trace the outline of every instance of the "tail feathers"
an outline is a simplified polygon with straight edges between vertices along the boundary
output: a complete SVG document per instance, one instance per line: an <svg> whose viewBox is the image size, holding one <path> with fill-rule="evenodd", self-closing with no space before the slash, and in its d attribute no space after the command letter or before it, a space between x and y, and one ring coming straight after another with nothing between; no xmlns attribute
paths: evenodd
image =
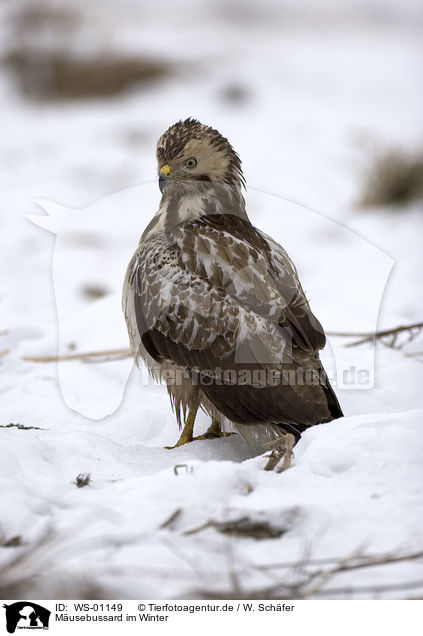
<svg viewBox="0 0 423 636"><path fill-rule="evenodd" d="M281 423L278 425L287 432L292 433L295 437L296 442L298 442L303 432L307 429L316 424L326 423L338 418L343 417L343 413L341 407L333 389L328 379L326 379L326 383L322 386L327 402L328 408L331 416L325 419L317 421L313 424Z"/></svg>
<svg viewBox="0 0 423 636"><path fill-rule="evenodd" d="M328 407L332 417L331 419L336 419L344 416L341 407L333 389L328 380L327 383L323 388L327 399Z"/></svg>

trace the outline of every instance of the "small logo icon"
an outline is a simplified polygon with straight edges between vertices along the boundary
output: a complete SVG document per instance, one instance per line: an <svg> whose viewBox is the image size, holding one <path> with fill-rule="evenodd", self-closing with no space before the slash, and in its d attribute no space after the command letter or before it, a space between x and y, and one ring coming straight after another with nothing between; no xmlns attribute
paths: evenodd
<svg viewBox="0 0 423 636"><path fill-rule="evenodd" d="M50 616L51 612L45 608L32 602L25 601L21 601L9 605L5 604L3 606L6 611L6 628L9 633L14 633L16 629L48 629Z"/></svg>

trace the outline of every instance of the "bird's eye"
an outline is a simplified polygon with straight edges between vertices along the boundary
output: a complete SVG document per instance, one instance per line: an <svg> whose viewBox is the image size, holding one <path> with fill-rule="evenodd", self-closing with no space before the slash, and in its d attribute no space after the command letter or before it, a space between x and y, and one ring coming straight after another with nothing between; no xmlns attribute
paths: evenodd
<svg viewBox="0 0 423 636"><path fill-rule="evenodd" d="M183 164L185 168L192 169L197 165L197 161L196 158L192 157L188 159Z"/></svg>

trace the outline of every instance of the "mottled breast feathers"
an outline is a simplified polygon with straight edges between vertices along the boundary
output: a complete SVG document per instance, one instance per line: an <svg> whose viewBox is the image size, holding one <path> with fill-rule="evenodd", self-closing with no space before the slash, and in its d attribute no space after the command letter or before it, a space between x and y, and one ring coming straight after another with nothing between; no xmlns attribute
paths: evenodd
<svg viewBox="0 0 423 636"><path fill-rule="evenodd" d="M141 245L134 259L134 269L129 276L136 293L135 299L137 322L143 344L154 359L169 358L180 364L194 364L202 368L213 368L238 348L238 357L249 363L270 364L283 361L285 345L291 341L294 346L310 353L323 347L325 342L323 329L310 310L293 265L281 247L269 241L246 220L232 215L208 215L175 228L173 243L159 233Z"/></svg>

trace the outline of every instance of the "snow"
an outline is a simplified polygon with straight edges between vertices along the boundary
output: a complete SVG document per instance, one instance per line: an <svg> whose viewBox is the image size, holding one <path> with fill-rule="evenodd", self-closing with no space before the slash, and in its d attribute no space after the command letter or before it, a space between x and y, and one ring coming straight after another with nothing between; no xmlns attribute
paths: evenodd
<svg viewBox="0 0 423 636"><path fill-rule="evenodd" d="M417 74L420 58L418 2L360 3L300 3L251 2L243 13L239 4L183 2L185 13L162 1L159 12L147 3L125 0L126 11L110 3L90 2L90 18L79 36L80 51L105 47L105 33L112 33L110 48L154 55L179 66L174 75L159 84L105 100L36 103L21 97L7 72L0 73L0 93L7 108L3 108L0 208L3 222L1 235L0 350L1 386L1 427L18 423L30 429L1 428L0 488L2 493L1 544L20 535L22 547L0 546L0 568L28 549L34 553L28 569L39 574L36 580L22 584L25 595L61 598L65 591L77 598L83 578L101 587L103 594L118 598L184 598L209 590L229 593L231 568L236 570L244 593L294 575L286 570L263 571L262 567L304 559L344 559L354 554L405 553L422 550L421 464L423 432L421 335L398 350L369 344L346 348L349 339L331 337L323 356L345 413L344 419L308 429L294 450L293 467L281 474L264 472L265 457L256 456L239 436L198 442L170 451L162 447L176 442L178 431L165 388L157 385L127 359L93 362L35 363L21 358L115 349L129 345L119 302L124 271L140 235L159 205L154 149L157 137L177 119L192 115L222 131L241 155L248 186L247 207L252 221L284 246L297 266L313 310L328 331L366 331L422 321L422 305L417 289L422 268L421 233L423 222L419 202L396 209L361 210L357 205L370 148L397 145L411 151L422 147ZM392 585L423 579L421 560L342 573L335 582L342 587ZM226 535L209 523L245 518L267 522L283 531L279 538L259 539ZM244 101L228 101L224 91L232 85L244 89ZM35 546L46 531L52 534L48 554ZM418 590L379 592L378 596L395 597L422 593ZM88 287L103 288L106 295L95 300L81 290ZM89 472L90 484L77 489L75 477ZM208 428L207 416L201 414L196 425L198 433ZM2 3L3 18L13 14L13 3ZM372 591L357 593L354 598L374 597ZM84 4L71 0L76 10Z"/></svg>

